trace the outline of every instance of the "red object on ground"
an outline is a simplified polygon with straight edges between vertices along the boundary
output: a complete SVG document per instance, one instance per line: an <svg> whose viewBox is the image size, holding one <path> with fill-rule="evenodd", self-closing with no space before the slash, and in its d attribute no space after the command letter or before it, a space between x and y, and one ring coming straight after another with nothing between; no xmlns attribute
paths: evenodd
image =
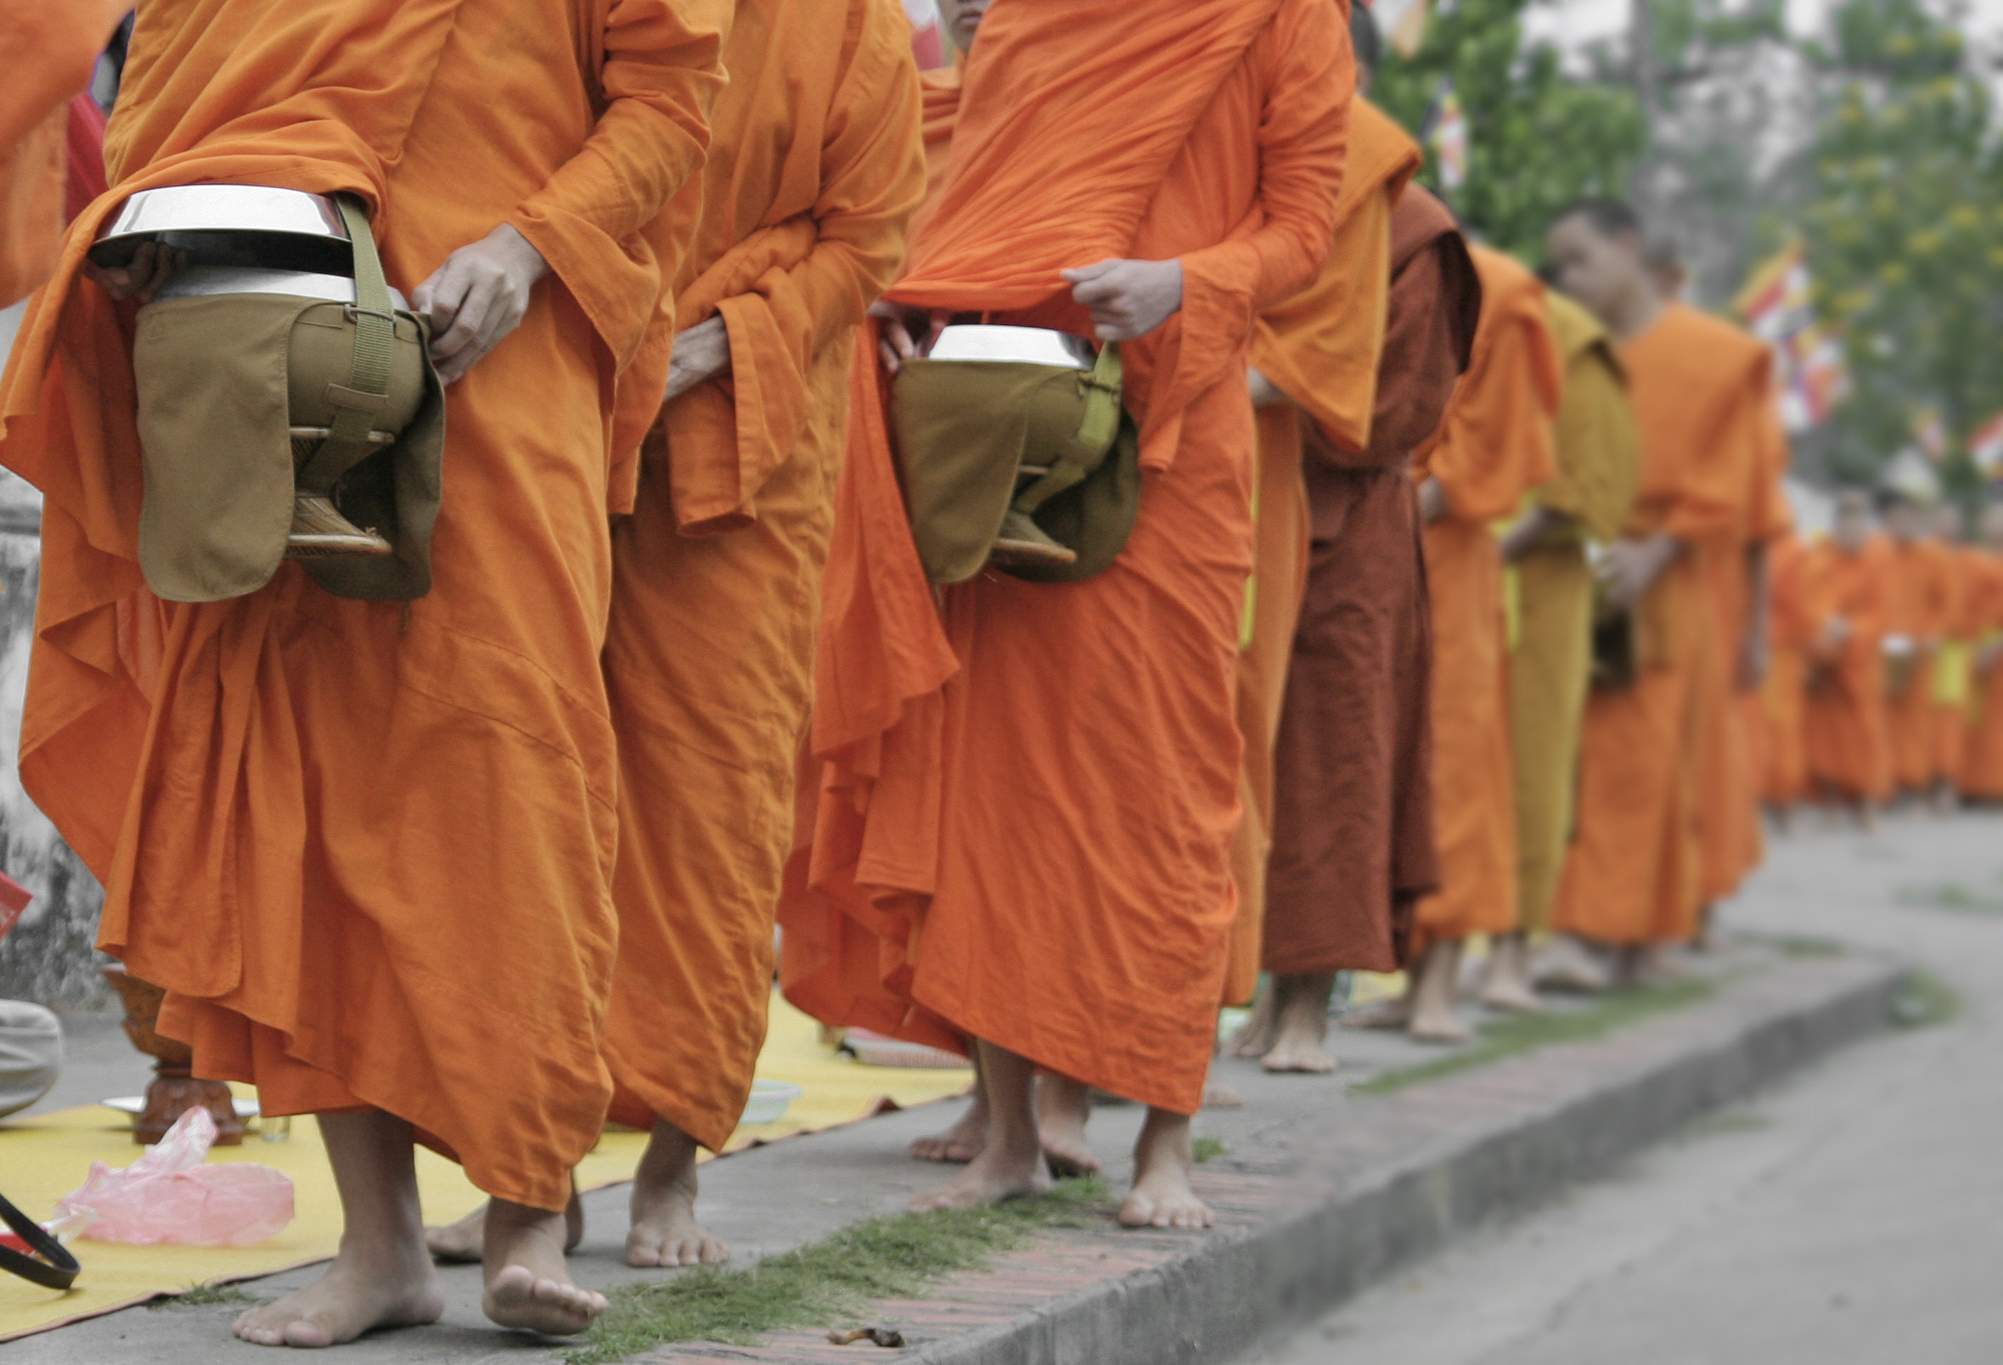
<svg viewBox="0 0 2003 1365"><path fill-rule="evenodd" d="M32 894L4 874L0 872L0 939L4 939L21 915L32 901ZM0 1240L4 1240L4 1235L0 1235Z"/></svg>

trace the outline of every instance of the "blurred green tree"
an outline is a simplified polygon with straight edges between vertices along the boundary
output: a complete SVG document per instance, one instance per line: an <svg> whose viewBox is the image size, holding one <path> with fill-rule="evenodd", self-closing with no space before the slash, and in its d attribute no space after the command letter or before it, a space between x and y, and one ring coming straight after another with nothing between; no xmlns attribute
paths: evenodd
<svg viewBox="0 0 2003 1365"><path fill-rule="evenodd" d="M1559 51L1547 43L1525 43L1522 16L1533 0L1460 0L1429 24L1424 46L1411 59L1389 56L1378 73L1372 97L1415 136L1424 132L1444 83L1450 82L1467 120L1469 152L1466 182L1445 196L1464 221L1483 238L1533 264L1540 258L1543 229L1556 209L1585 194L1625 194L1645 142L1641 105L1631 87L1564 72ZM1425 180L1441 191L1437 161L1429 146Z"/></svg>

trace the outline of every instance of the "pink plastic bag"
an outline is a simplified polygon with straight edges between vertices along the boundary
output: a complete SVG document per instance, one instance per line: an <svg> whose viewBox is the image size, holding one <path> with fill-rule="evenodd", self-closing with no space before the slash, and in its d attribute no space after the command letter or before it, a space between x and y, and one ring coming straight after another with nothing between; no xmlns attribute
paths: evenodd
<svg viewBox="0 0 2003 1365"><path fill-rule="evenodd" d="M158 1143L127 1168L119 1171L95 1162L84 1185L58 1202L55 1229L63 1236L137 1245L249 1246L269 1239L287 1227L294 1217L294 1189L288 1177L270 1167L238 1163L210 1165L203 1164L216 1135L214 1118L198 1107L185 1113Z"/></svg>

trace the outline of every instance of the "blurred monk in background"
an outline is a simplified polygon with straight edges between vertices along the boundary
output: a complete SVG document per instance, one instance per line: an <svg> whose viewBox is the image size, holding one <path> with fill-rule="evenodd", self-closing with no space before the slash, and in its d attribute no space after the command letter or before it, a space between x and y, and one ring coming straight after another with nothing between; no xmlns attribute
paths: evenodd
<svg viewBox="0 0 2003 1365"><path fill-rule="evenodd" d="M2003 802L2003 501L1991 501L1983 511L1979 528L1982 559L1972 590L1969 617L1975 644L1972 681L1971 724L1962 789L1970 799L1989 804Z"/></svg>
<svg viewBox="0 0 2003 1365"><path fill-rule="evenodd" d="M1482 301L1479 277L1451 212L1424 188L1410 183L1389 208L1384 336L1375 371L1368 439L1355 451L1310 438L1304 470L1309 506L1310 556L1276 741L1274 815L1259 959L1272 980L1236 1050L1276 1072L1324 1074L1336 1065L1325 1046L1331 997L1339 971L1399 971L1407 962L1414 904L1439 884L1433 821L1430 694L1432 635L1413 463L1437 438L1456 383L1469 364ZM1417 150L1372 106L1353 123L1353 157L1388 144L1413 157ZM1377 32L1359 8L1358 53L1374 64Z"/></svg>
<svg viewBox="0 0 2003 1365"><path fill-rule="evenodd" d="M1517 838L1518 924L1495 940L1481 995L1486 1005L1505 1009L1535 1006L1529 945L1549 932L1574 819L1581 740L1594 663L1595 582L1586 547L1615 539L1629 520L1639 478L1640 440L1616 343L1600 322L1576 302L1553 290L1545 296L1549 326L1566 368L1554 442L1560 475L1533 493L1529 510L1503 537L1503 555L1513 581L1517 628L1507 670Z"/></svg>
<svg viewBox="0 0 2003 1365"><path fill-rule="evenodd" d="M1981 626L1975 618L1978 584L1985 558L1980 550L1967 543L1967 524L1962 507L1950 501L1935 509L1931 531L1943 557L1940 649L1935 658L1931 687L1934 790L1934 805L1943 813L1952 813L1960 804L1968 753L1973 690L1973 661Z"/></svg>
<svg viewBox="0 0 2003 1365"><path fill-rule="evenodd" d="M1762 799L1776 822L1784 827L1810 791L1806 731L1806 707L1814 654L1824 614L1819 605L1820 586L1812 572L1815 561L1809 544L1792 534L1775 545L1769 568L1771 612L1769 672L1763 690L1763 728L1759 750L1762 767Z"/></svg>
<svg viewBox="0 0 2003 1365"><path fill-rule="evenodd" d="M1808 575L1816 583L1819 614L1808 699L1806 732L1810 773L1821 799L1852 814L1860 827L1874 828L1878 809L1893 796L1896 778L1886 705L1887 661L1884 645L1891 608L1894 551L1877 531L1869 494L1850 489L1839 496L1830 540L1812 550Z"/></svg>
<svg viewBox="0 0 2003 1365"><path fill-rule="evenodd" d="M1665 950L1694 939L1715 883L1706 874L1707 837L1718 843L1753 817L1756 795L1748 757L1737 744L1743 774L1718 759L1732 756L1743 719L1734 690L1765 673L1764 543L1786 525L1775 449L1769 350L1735 327L1663 298L1645 259L1640 219L1624 202L1589 199L1559 215L1547 235L1547 251L1558 285L1593 311L1620 342L1643 444L1640 492L1623 537L1607 548L1602 570L1604 607L1610 613L1628 613L1640 665L1629 685L1597 689L1589 702L1582 756L1577 832L1563 880L1556 928L1583 943L1618 949L1617 974L1628 981L1660 965ZM1710 822L1700 815L1700 801L1713 806Z"/></svg>
<svg viewBox="0 0 2003 1365"><path fill-rule="evenodd" d="M1442 437L1417 464L1435 653L1431 689L1435 809L1441 887L1415 905L1411 960L1404 997L1355 1011L1344 1022L1358 1028L1402 1028L1421 1041L1451 1043L1470 1036L1457 1011L1461 959L1469 937L1507 934L1517 927L1516 838L1506 665L1510 627L1496 524L1516 516L1530 492L1556 476L1555 425L1563 387L1563 361L1550 328L1543 286L1531 272L1501 252L1478 246L1472 250L1484 297L1471 363L1449 407ZM1518 1008L1527 1002L1528 984L1495 983Z"/></svg>
<svg viewBox="0 0 2003 1365"><path fill-rule="evenodd" d="M1233 874L1239 900L1223 1001L1233 1005L1252 1001L1260 968L1267 906L1266 874L1273 843L1276 747L1316 526L1310 487L1328 485L1333 469L1368 448L1389 323L1393 216L1422 160L1417 146L1380 111L1359 98L1351 113L1349 153L1333 246L1316 284L1263 316L1254 332L1250 384L1258 415L1260 460L1256 493L1257 552L1252 586L1250 643L1240 657L1238 707L1245 748L1245 810L1234 847ZM1296 1025L1291 993L1286 1047L1275 1048L1273 991L1258 1002L1258 1019L1236 1042L1240 1055L1263 1057L1268 1071L1323 1073L1334 1066L1318 1039ZM1378 56L1380 39L1369 9L1357 7L1349 19L1363 86ZM1326 989L1298 1007L1325 1029L1328 1004Z"/></svg>
<svg viewBox="0 0 2003 1365"><path fill-rule="evenodd" d="M1895 787L1900 794L1915 797L1932 795L1938 779L1936 722L1932 679L1952 615L1950 554L1934 535L1934 511L1911 495L1889 488L1879 494L1881 524L1888 538L1890 579L1885 621L1885 642L1888 653L1885 701Z"/></svg>
<svg viewBox="0 0 2003 1365"><path fill-rule="evenodd" d="M192 1045L197 1075L255 1083L267 1115L317 1113L344 1206L344 1240L324 1279L239 1317L236 1334L256 1344L323 1348L380 1328L435 1321L444 1305L425 1245L412 1155L415 1138L453 1155L494 1202L485 1230L485 1312L499 1325L555 1334L583 1331L606 1300L573 1284L563 1262L571 1167L595 1144L613 1088L600 1051L615 956L616 744L598 661L611 594L608 514L629 502L619 483L666 379L665 279L647 229L702 165L721 35L659 0L578 0L557 14L504 0L303 0L295 5L157 0L134 38L106 154L115 188L74 224L51 284L32 305L0 395L0 459L44 491L42 589L21 748L24 785L106 887L100 944L166 993L159 1029ZM371 207L386 272L430 324L431 358L448 391L447 480L426 597L405 604L332 597L290 564L263 590L219 603L167 604L149 592L137 563L141 480L129 300L148 298L164 277L159 253L83 280L86 248L130 192L211 180L357 195Z"/></svg>

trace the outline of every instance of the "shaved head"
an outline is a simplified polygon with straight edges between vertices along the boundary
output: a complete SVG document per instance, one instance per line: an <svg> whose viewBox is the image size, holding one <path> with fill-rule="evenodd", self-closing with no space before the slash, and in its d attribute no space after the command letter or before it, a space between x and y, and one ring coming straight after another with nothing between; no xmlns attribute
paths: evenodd
<svg viewBox="0 0 2003 1365"><path fill-rule="evenodd" d="M1560 289L1578 300L1618 334L1625 335L1624 320L1651 315L1661 293L1647 259L1647 249L1638 215L1627 202L1610 198L1579 199L1558 214L1547 231L1545 249L1548 270Z"/></svg>

